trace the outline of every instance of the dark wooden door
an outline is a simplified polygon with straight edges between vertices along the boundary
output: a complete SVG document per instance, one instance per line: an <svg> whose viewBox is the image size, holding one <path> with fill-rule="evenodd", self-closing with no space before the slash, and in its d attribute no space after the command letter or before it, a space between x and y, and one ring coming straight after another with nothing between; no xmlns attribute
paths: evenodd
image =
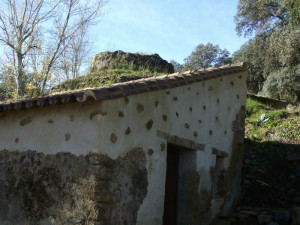
<svg viewBox="0 0 300 225"><path fill-rule="evenodd" d="M163 222L163 225L177 225L178 209L178 192L179 160L179 149L174 146L172 146L168 145L167 154L167 166L166 175L165 194Z"/></svg>

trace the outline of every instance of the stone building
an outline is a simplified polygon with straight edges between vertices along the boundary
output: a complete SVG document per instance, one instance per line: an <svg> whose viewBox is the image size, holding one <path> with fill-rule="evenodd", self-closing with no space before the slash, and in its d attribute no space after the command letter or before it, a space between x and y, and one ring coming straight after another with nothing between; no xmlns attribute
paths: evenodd
<svg viewBox="0 0 300 225"><path fill-rule="evenodd" d="M242 155L243 151L244 119L246 96L246 67L242 62L217 68L202 69L114 84L109 87L80 90L38 98L0 104L0 224L7 225L66 224L125 225L208 224L217 214L227 214L235 204L240 190Z"/></svg>

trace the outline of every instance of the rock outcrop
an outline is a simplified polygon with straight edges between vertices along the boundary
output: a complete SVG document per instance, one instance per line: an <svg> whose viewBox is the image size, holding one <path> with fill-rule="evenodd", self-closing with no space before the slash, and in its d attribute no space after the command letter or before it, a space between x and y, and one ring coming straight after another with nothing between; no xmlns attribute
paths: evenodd
<svg viewBox="0 0 300 225"><path fill-rule="evenodd" d="M99 87L104 86L108 86L114 83L124 82L132 80L165 74L172 73L174 72L174 68L172 64L163 59L157 54L147 55L122 52L123 51L116 51L114 52L104 52L100 53L93 57L90 67L90 71L87 75L67 80L59 84L52 88L52 93L60 92L85 88Z"/></svg>
<svg viewBox="0 0 300 225"><path fill-rule="evenodd" d="M145 70L149 70L150 72L165 73L174 73L174 68L172 64L163 59L157 54L153 54L149 55L136 53L129 53L121 51L116 51L114 52L104 52L100 53L93 57L90 68L90 72L97 72L102 71L106 69L129 69L134 71Z"/></svg>

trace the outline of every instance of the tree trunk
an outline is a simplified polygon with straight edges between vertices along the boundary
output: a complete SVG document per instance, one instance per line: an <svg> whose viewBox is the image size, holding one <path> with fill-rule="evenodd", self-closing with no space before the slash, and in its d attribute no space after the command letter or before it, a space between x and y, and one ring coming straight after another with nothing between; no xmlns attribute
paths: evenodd
<svg viewBox="0 0 300 225"><path fill-rule="evenodd" d="M18 95L20 96L24 93L23 82L23 74L24 76L23 69L23 58L22 54L18 53L17 56L18 63L17 72L17 81L18 91Z"/></svg>

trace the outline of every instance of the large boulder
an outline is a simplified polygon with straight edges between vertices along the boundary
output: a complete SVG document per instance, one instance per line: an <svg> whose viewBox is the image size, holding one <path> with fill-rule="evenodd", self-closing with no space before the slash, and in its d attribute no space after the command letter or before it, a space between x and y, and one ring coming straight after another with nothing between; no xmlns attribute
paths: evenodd
<svg viewBox="0 0 300 225"><path fill-rule="evenodd" d="M128 69L133 71L137 71L148 70L153 73L174 73L174 68L172 64L161 58L158 54L154 54L148 55L149 54L129 53L121 51L116 51L114 52L104 52L100 53L93 57L90 67L90 72L94 73L95 72L99 72L108 69Z"/></svg>

